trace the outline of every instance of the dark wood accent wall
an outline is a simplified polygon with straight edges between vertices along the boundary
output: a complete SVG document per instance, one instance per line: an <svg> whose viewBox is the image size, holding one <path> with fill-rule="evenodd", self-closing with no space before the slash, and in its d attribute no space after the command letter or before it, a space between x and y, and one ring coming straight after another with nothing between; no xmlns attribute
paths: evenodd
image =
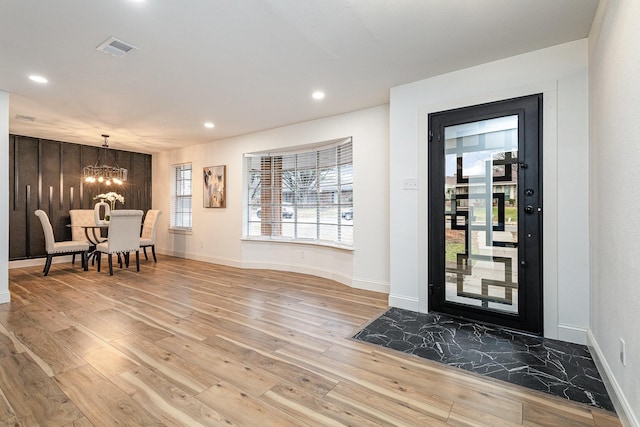
<svg viewBox="0 0 640 427"><path fill-rule="evenodd" d="M49 215L57 241L71 240L71 229L65 225L70 224L69 209L91 209L95 204L94 195L114 190L125 197L125 209L140 209L146 212L151 206L152 155L108 149L118 165L128 169L128 180L121 186L110 186L96 183L90 184L84 182L82 178L82 170L84 166L95 163L102 148L71 143L14 135L10 135L9 142L10 164L10 198L8 206L10 210L10 229L9 260L16 260L40 257L46 255L43 230L38 219L34 214L35 210L42 209Z"/></svg>

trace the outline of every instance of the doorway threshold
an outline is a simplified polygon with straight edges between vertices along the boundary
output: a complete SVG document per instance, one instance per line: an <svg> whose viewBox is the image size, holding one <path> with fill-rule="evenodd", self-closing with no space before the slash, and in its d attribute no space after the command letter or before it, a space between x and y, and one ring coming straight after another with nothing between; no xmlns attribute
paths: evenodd
<svg viewBox="0 0 640 427"><path fill-rule="evenodd" d="M418 313L397 308L392 308L359 331L353 338L399 351L535 390L609 411L616 412L587 346L539 337L485 324L476 323L437 313Z"/></svg>

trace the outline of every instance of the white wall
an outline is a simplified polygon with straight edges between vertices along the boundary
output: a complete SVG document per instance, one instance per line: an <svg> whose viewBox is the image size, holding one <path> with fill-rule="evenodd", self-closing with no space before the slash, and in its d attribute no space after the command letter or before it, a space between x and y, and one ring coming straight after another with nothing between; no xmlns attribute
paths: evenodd
<svg viewBox="0 0 640 427"><path fill-rule="evenodd" d="M388 147L389 133L388 105L355 112L172 151L153 155L153 207L162 210L157 246L159 252L188 258L240 267L278 269L312 274L333 279L353 287L389 292L389 244ZM243 154L324 141L349 136L353 136L354 168L354 251L318 246L243 240ZM171 164L191 162L194 170L193 235L169 234L170 178ZM200 172L204 166L227 165L227 207L223 209L203 209Z"/></svg>
<svg viewBox="0 0 640 427"><path fill-rule="evenodd" d="M0 192L0 196L5 202L6 209L0 209L0 303L6 303L10 301L10 295L8 287L8 270L9 248L9 211L8 207L9 193L9 177L8 173L9 165L9 93L0 90L0 182L4 183Z"/></svg>
<svg viewBox="0 0 640 427"><path fill-rule="evenodd" d="M426 120L427 113L543 92L543 151L544 324L545 336L586 344L586 331L589 325L588 222L588 119L587 40L582 40L521 55L393 88L391 92L390 117L390 233L391 305L419 311L427 311L427 179ZM402 190L402 181L407 178L419 178L419 191Z"/></svg>
<svg viewBox="0 0 640 427"><path fill-rule="evenodd" d="M640 192L638 184L640 180L640 56L637 51L640 41L640 3L636 0L601 0L589 39L589 56L591 191L590 197L591 277L592 282L591 301L590 344L596 349L618 395L631 423L640 426L640 236ZM624 367L619 358L620 338L626 341L627 363Z"/></svg>

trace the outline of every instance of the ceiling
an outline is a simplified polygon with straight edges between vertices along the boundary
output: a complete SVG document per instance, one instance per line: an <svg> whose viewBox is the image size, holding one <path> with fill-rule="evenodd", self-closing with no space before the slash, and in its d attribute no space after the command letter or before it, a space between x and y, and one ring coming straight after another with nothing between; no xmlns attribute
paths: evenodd
<svg viewBox="0 0 640 427"><path fill-rule="evenodd" d="M3 0L0 4L0 89L10 93L10 133L91 145L102 145L102 133L110 134L111 148L150 153L202 143L389 103L389 88L459 69L587 37L599 0L168 0L55 0ZM95 49L111 35L138 48L120 59ZM27 79L31 73L47 77L48 83L40 85ZM323 90L327 96L319 102L311 98L312 91ZM213 130L203 127L206 120L215 123ZM32 122L15 116L36 117Z"/></svg>

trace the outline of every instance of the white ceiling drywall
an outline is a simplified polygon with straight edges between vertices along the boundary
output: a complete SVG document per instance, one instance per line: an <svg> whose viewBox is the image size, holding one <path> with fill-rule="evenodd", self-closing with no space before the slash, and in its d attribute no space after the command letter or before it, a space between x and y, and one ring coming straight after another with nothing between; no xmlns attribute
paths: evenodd
<svg viewBox="0 0 640 427"><path fill-rule="evenodd" d="M109 133L111 148L152 153L324 117L387 103L391 87L474 65L586 37L599 0L151 0L141 1L125 0L0 0L0 89L10 92L10 133L100 146L102 133ZM121 59L95 49L111 35L139 48ZM42 74L50 80L47 84L35 84L27 78L29 74ZM319 89L327 92L324 101L314 101L310 94ZM15 119L16 114L36 117L34 122ZM215 129L205 129L204 121L215 122Z"/></svg>

